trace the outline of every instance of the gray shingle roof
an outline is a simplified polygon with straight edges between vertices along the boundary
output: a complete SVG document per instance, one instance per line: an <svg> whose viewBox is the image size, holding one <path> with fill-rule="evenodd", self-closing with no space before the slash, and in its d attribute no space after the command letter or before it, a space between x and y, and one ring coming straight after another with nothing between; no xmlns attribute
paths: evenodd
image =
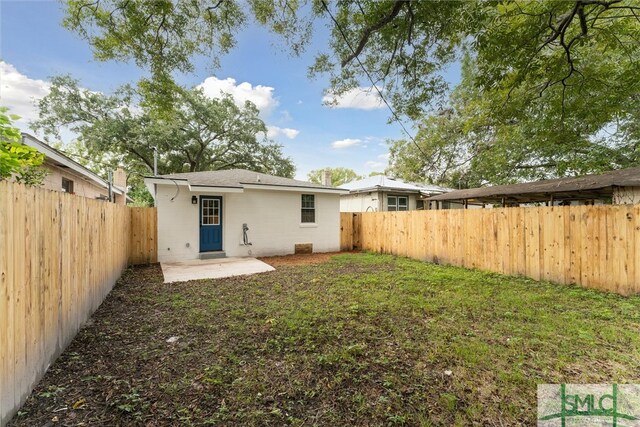
<svg viewBox="0 0 640 427"><path fill-rule="evenodd" d="M186 180L191 185L202 186L243 188L243 184L308 188L327 189L337 190L335 187L321 185L309 182L265 174L242 169L232 169L230 170L208 171L199 172L179 173L155 176L150 178L158 178L182 180Z"/></svg>

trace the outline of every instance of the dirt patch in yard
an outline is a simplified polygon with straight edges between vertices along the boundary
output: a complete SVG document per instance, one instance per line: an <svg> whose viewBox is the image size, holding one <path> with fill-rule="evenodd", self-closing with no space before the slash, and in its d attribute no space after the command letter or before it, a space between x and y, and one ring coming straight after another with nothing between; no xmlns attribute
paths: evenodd
<svg viewBox="0 0 640 427"><path fill-rule="evenodd" d="M263 257L257 258L260 260L276 268L282 266L300 265L309 264L318 264L330 261L332 257L341 254L348 253L350 252L329 252L325 253L297 254L290 255Z"/></svg>
<svg viewBox="0 0 640 427"><path fill-rule="evenodd" d="M536 425L536 388L539 383L640 383L640 297L626 298L585 289L430 264L393 256L366 254L317 254L279 258L319 260L323 263L282 264L279 270L250 276L164 284L159 266L129 269L92 318L44 376L10 426L157 426L180 425L275 426L490 425L521 426Z"/></svg>

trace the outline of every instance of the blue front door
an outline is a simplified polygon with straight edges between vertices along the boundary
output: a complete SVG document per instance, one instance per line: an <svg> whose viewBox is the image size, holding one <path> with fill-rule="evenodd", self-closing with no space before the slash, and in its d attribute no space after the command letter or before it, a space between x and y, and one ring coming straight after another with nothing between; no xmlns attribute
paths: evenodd
<svg viewBox="0 0 640 427"><path fill-rule="evenodd" d="M218 196L201 196L200 201L200 252L214 251L218 251L222 250L222 197Z"/></svg>

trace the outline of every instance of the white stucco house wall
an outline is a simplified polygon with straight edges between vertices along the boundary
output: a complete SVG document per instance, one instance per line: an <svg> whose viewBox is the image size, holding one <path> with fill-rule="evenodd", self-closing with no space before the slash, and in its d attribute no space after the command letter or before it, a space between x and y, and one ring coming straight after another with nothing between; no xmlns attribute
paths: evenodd
<svg viewBox="0 0 640 427"><path fill-rule="evenodd" d="M260 256L294 254L296 244L311 244L313 252L327 252L340 250L340 194L347 192L338 188L238 169L219 171L184 173L146 177L144 181L154 197L158 216L158 258L160 262L188 260L221 256Z"/></svg>
<svg viewBox="0 0 640 427"><path fill-rule="evenodd" d="M340 212L366 212L389 211L416 210L431 209L430 205L426 198L452 191L451 189L433 185L427 185L408 183L398 179L394 179L381 175L378 175L351 182L340 186L349 191L340 196Z"/></svg>

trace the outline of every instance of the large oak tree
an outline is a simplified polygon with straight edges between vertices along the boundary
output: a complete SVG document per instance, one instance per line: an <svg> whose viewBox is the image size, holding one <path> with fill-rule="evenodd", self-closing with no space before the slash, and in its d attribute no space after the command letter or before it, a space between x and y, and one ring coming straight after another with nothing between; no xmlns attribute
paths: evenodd
<svg viewBox="0 0 640 427"><path fill-rule="evenodd" d="M465 116L463 134L469 137L468 126L501 134L502 150L484 150L485 156L473 155L474 163L485 159L484 168L502 168L493 175L484 171L476 181L501 181L503 172L515 171L512 177L523 177L527 167L534 174L567 174L593 170L593 159L609 154L609 145L620 142L628 148L640 93L640 0L510 0L498 1L318 0L204 0L195 2L106 0L66 0L66 26L87 39L99 60L132 60L151 71L152 77L139 86L153 96L158 106L173 103L172 73L192 71L194 57L208 54L214 66L222 54L235 47L235 35L252 20L273 30L297 54L307 46L314 20L330 25L331 37L327 52L319 54L309 73L320 74L329 76L328 92L338 95L356 87L375 85L393 107L392 121L407 117L422 124L419 140L430 126L459 133L461 129L453 121ZM472 56L474 71L465 84L479 101L468 107L451 98L446 72L466 54ZM513 164L509 158L527 153L532 143L536 154ZM447 157L452 144L442 148L432 145L437 157ZM427 162L430 155L416 148L416 163ZM439 115L439 110L453 110L451 117ZM476 110L476 119L461 110ZM604 143L591 144L604 137ZM554 162L558 167L543 167Z"/></svg>
<svg viewBox="0 0 640 427"><path fill-rule="evenodd" d="M255 105L249 101L239 108L229 95L218 98L209 98L199 89L177 89L171 109L159 112L155 105L131 87L125 86L110 95L91 91L80 86L78 81L67 75L52 78L50 93L39 101L39 119L30 124L34 130L43 132L47 137L58 137L60 128L71 129L79 138L74 145L76 153L93 161L99 170L105 164L112 168L120 164L125 165L129 173L136 176L135 181L140 184L139 176L152 175L154 162L154 148L158 148L158 174L241 168L292 178L295 171L292 161L282 153L282 147L266 139L267 130Z"/></svg>
<svg viewBox="0 0 640 427"><path fill-rule="evenodd" d="M178 102L172 110L158 114L150 104L137 96L136 91L126 85L110 96L81 88L76 80L67 76L53 77L50 94L39 101L39 119L32 123L32 128L52 136L59 136L59 129L64 126L76 133L80 142L91 152L109 154L117 160L129 164L138 164L146 168L148 173L153 170L154 146L158 151L158 173L188 172L236 168L246 168L280 176L291 177L295 171L292 162L282 154L281 146L266 139L266 128L255 105L248 101L240 108L228 94L220 98L208 98L200 89L180 90L176 98Z"/></svg>

